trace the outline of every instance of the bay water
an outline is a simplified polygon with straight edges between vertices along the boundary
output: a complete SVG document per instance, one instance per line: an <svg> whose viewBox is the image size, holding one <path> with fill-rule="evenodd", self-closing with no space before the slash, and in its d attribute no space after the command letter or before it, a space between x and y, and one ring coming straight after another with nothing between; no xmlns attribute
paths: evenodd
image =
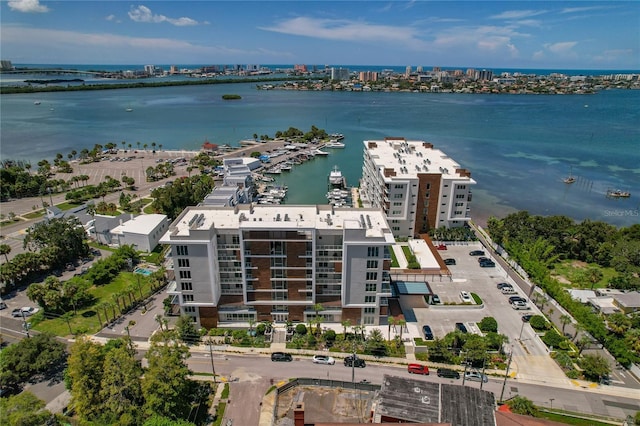
<svg viewBox="0 0 640 426"><path fill-rule="evenodd" d="M473 190L472 217L482 223L491 215L501 217L518 209L544 215L563 214L578 220L589 218L625 227L640 222L640 90L606 90L593 95L505 95L257 90L255 84L234 84L7 95L0 97L0 159L36 161L56 156L110 142L130 144L137 149L137 143L162 145L162 149L199 150L204 141L235 146L241 140L294 127L307 131L313 125L332 133L344 133L346 148L330 150L330 156L309 161L276 179L290 188L287 203L326 203L327 176L335 164L342 170L350 186L357 186L362 172L363 141L395 136L431 142L471 172L477 184ZM629 199L606 198L607 191L617 189L632 192ZM232 101L222 100L222 94L239 94L243 99ZM573 185L564 184L562 179L571 173L578 179Z"/></svg>

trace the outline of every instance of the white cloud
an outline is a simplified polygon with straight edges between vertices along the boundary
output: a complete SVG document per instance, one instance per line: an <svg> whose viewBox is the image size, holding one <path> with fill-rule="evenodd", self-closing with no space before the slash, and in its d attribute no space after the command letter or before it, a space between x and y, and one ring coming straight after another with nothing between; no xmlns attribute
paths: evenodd
<svg viewBox="0 0 640 426"><path fill-rule="evenodd" d="M546 10L513 10L511 11L505 11L497 15L490 16L491 19L503 19L508 20L517 19L521 19L538 15L543 14L547 12Z"/></svg>
<svg viewBox="0 0 640 426"><path fill-rule="evenodd" d="M604 62L608 63L616 61L620 61L622 59L631 59L633 62L636 58L633 49L612 49L610 50L606 50L599 55L594 56L594 60L598 62Z"/></svg>
<svg viewBox="0 0 640 426"><path fill-rule="evenodd" d="M533 57L534 60L540 60L545 58L545 56L544 51L541 50L539 51L534 52Z"/></svg>
<svg viewBox="0 0 640 426"><path fill-rule="evenodd" d="M304 17L298 17L282 21L273 26L258 28L263 30L291 35L330 40L356 42L376 42L402 44L407 47L415 49L423 49L427 47L425 42L420 39L416 29L408 26L395 26L374 24L358 21L331 19L320 19Z"/></svg>
<svg viewBox="0 0 640 426"><path fill-rule="evenodd" d="M544 47L548 50L554 53L559 54L565 54L571 51L573 47L578 43L574 41L569 41L567 42L561 42L550 44L545 44Z"/></svg>
<svg viewBox="0 0 640 426"><path fill-rule="evenodd" d="M174 18L170 18L163 15L155 14L147 7L143 5L136 7L132 7L128 14L131 19L136 22L151 23L160 23L167 22L176 26L192 26L199 25L198 21L188 17Z"/></svg>
<svg viewBox="0 0 640 426"><path fill-rule="evenodd" d="M39 0L12 0L8 2L8 6L15 11L27 13L45 13L49 11L48 7L39 4Z"/></svg>
<svg viewBox="0 0 640 426"><path fill-rule="evenodd" d="M19 26L3 25L0 29L0 33L3 43L3 53L12 58L19 57L23 63L35 63L39 60L50 61L50 63L78 63L78 58L83 58L85 63L160 63L167 58L173 58L175 62L196 63L204 57L226 57L229 62L253 60L266 63L270 57L272 61L293 60L293 55L289 52L258 48L244 49L218 45L195 44L187 41L164 38L130 37L117 34L54 30Z"/></svg>
<svg viewBox="0 0 640 426"><path fill-rule="evenodd" d="M565 8L560 11L560 13L574 13L588 11L601 9L605 8L602 6L588 6L584 7L579 7Z"/></svg>

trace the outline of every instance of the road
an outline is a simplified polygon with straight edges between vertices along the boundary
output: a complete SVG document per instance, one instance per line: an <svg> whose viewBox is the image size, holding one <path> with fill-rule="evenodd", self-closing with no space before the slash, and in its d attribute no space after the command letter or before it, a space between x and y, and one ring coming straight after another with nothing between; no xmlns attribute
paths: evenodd
<svg viewBox="0 0 640 426"><path fill-rule="evenodd" d="M531 299L536 293L548 301L535 309L542 308L538 309L561 330L570 335L575 336L573 340L577 341L584 335L588 335L587 333L576 329L577 322L572 318L572 322L564 326L560 318L564 314L569 315L557 302L548 296L538 287L523 278L494 250L492 245L481 231L476 227L476 234L481 242L485 249L514 283L517 284L518 288ZM613 384L622 385L629 388L640 389L640 381L619 365L615 359L610 353L594 340L594 344L590 345L583 353L593 353L603 356L609 363L611 367L611 376Z"/></svg>

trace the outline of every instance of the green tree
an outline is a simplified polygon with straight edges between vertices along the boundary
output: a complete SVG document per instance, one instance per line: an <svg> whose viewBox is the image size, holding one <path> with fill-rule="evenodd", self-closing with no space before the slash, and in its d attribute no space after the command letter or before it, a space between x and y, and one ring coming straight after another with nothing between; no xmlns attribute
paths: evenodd
<svg viewBox="0 0 640 426"><path fill-rule="evenodd" d="M560 316L560 320L562 324L562 333L564 336L565 332L565 327L572 322L572 320L571 316L564 314Z"/></svg>
<svg viewBox="0 0 640 426"><path fill-rule="evenodd" d="M188 344L195 344L200 340L200 336L193 320L191 316L186 315L182 315L176 322L175 329L179 336L182 341Z"/></svg>
<svg viewBox="0 0 640 426"><path fill-rule="evenodd" d="M0 399L0 424L10 426L38 426L46 424L58 424L56 423L47 423L52 419L54 419L53 415L48 411L44 409L45 403L30 392L26 391L19 394Z"/></svg>
<svg viewBox="0 0 640 426"><path fill-rule="evenodd" d="M365 344L365 353L373 355L379 357L386 356L388 351L382 332L379 329L375 328L371 330Z"/></svg>
<svg viewBox="0 0 640 426"><path fill-rule="evenodd" d="M494 317L485 317L478 323L478 328L479 326L480 330L486 333L487 332L497 332L498 328L498 324Z"/></svg>
<svg viewBox="0 0 640 426"><path fill-rule="evenodd" d="M72 398L72 402L78 416L82 419L90 421L99 418L104 409L103 399L100 395L100 389L103 377L104 353L100 344L93 342L85 337L79 337L71 347L66 374L68 381L68 385Z"/></svg>
<svg viewBox="0 0 640 426"><path fill-rule="evenodd" d="M66 354L64 344L60 343L51 333L41 333L29 338L23 339L16 343L9 346L0 352L0 386L15 389L35 375L48 373L53 371L61 366L65 359Z"/></svg>
<svg viewBox="0 0 640 426"><path fill-rule="evenodd" d="M631 319L624 314L620 312L609 315L607 318L607 324L610 330L614 333L618 335L624 335L628 331L632 324Z"/></svg>
<svg viewBox="0 0 640 426"><path fill-rule="evenodd" d="M8 255L11 251L12 250L10 245L6 244L0 244L0 255L4 255L5 257L5 262L9 263Z"/></svg>
<svg viewBox="0 0 640 426"><path fill-rule="evenodd" d="M598 381L605 376L607 376L611 371L611 367L608 362L603 356L596 354L587 354L582 357L579 361L579 366L583 369L583 373L586 378L596 381Z"/></svg>
<svg viewBox="0 0 640 426"><path fill-rule="evenodd" d="M535 417L539 417L539 412L537 408L532 401L525 397L518 395L506 402L513 413L524 415L527 415Z"/></svg>
<svg viewBox="0 0 640 426"><path fill-rule="evenodd" d="M433 342L429 347L429 351L428 353L430 361L435 362L450 363L454 360L454 355L448 343L444 339L436 338Z"/></svg>
<svg viewBox="0 0 640 426"><path fill-rule="evenodd" d="M162 416L154 415L148 419L144 422L143 426L195 426L195 424L182 419L175 420Z"/></svg>
<svg viewBox="0 0 640 426"><path fill-rule="evenodd" d="M141 385L142 368L139 362L134 358L135 352L131 350L129 345L125 344L111 350L106 355L100 389L100 396L103 401L104 412L109 420L117 420L119 425L139 425L141 408L143 404L143 399Z"/></svg>
<svg viewBox="0 0 640 426"><path fill-rule="evenodd" d="M151 346L146 355L148 366L142 381L142 388L145 401L144 410L147 416L158 415L164 416L174 419L184 418L188 415L190 406L189 390L191 386L188 377L190 373L185 361L190 356L188 347L178 341L174 332L165 332L156 333L152 339Z"/></svg>
<svg viewBox="0 0 640 426"><path fill-rule="evenodd" d="M55 218L48 221L39 222L28 229L24 241L24 247L34 251L40 250L50 247L54 247L58 249L55 261L55 265L59 266L63 265L69 261L89 255L89 247L85 240L86 234L84 229L78 218L74 217L69 218Z"/></svg>

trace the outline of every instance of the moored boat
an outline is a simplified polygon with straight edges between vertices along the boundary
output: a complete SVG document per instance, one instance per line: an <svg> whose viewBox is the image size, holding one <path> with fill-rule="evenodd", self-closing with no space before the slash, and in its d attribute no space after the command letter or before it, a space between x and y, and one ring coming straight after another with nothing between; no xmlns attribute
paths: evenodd
<svg viewBox="0 0 640 426"><path fill-rule="evenodd" d="M623 191L619 189L615 190L608 190L607 193L607 197L618 198L629 198L631 194L627 191Z"/></svg>

